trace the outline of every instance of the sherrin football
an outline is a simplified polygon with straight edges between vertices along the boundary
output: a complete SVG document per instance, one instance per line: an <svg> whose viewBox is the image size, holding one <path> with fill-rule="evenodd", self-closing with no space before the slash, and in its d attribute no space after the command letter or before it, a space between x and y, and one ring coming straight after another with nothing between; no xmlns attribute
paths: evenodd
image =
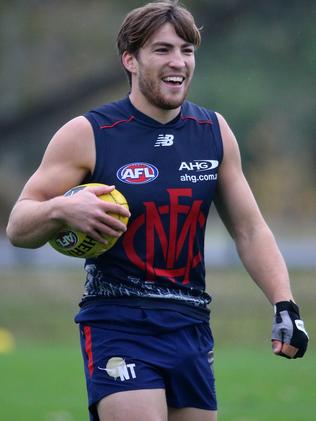
<svg viewBox="0 0 316 421"><path fill-rule="evenodd" d="M118 237L105 236L105 238L108 242L107 244L103 244L93 239L83 232L74 230L66 226L63 229L56 233L54 237L49 240L49 244L57 251L67 256L82 258L95 258L102 254L114 246L118 239ZM129 209L127 201L123 195L117 190L115 189L108 194L97 196L104 201L112 202L120 204ZM102 186L104 184L96 183L90 183L86 184L83 184L72 188L63 195L67 196L71 196L86 187ZM116 214L110 214L127 225L129 218Z"/></svg>

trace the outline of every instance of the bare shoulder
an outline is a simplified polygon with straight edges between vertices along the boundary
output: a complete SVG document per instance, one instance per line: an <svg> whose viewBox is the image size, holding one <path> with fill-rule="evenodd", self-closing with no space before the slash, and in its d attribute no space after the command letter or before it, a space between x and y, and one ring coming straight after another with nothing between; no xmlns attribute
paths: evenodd
<svg viewBox="0 0 316 421"><path fill-rule="evenodd" d="M50 141L43 156L42 161L38 168L25 185L20 198L35 198L39 200L46 200L52 197L62 194L70 188L82 182L86 176L93 172L95 163L95 147L93 130L87 119L82 115L71 120L61 127L55 134Z"/></svg>
<svg viewBox="0 0 316 421"><path fill-rule="evenodd" d="M73 148L73 152L85 150L89 151L88 150L94 147L94 141L93 130L89 122L84 116L79 116L65 123L55 134L49 143L48 148L60 148L62 149Z"/></svg>
<svg viewBox="0 0 316 421"><path fill-rule="evenodd" d="M231 159L239 161L240 159L240 155L238 143L236 138L232 130L224 117L220 113L216 112L216 116L217 116L221 133L223 144L224 153L224 157L223 164Z"/></svg>
<svg viewBox="0 0 316 421"><path fill-rule="evenodd" d="M225 119L222 114L218 113L220 112L215 112L216 115L218 119L221 130L222 128L226 128L228 125Z"/></svg>
<svg viewBox="0 0 316 421"><path fill-rule="evenodd" d="M51 163L56 164L67 165L85 168L90 172L93 170L95 157L95 148L93 130L86 117L80 116L71 120L61 127L55 134L51 140L46 150L43 158L42 165L47 165Z"/></svg>
<svg viewBox="0 0 316 421"><path fill-rule="evenodd" d="M81 134L85 135L92 134L92 129L91 125L87 119L83 116L77 116L66 123L58 130L56 134L70 134L75 132L77 134Z"/></svg>

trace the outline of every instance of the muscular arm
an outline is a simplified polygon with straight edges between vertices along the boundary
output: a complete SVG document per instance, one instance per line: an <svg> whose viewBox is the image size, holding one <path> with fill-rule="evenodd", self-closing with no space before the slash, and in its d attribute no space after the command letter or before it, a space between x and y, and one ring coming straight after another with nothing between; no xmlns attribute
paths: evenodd
<svg viewBox="0 0 316 421"><path fill-rule="evenodd" d="M264 220L242 171L239 149L235 137L223 117L218 115L224 146L224 158L219 171L219 185L215 203L219 213L229 232L235 241L238 253L246 269L257 284L263 291L272 304L281 301L293 299L289 279L287 268L271 231Z"/></svg>
<svg viewBox="0 0 316 421"><path fill-rule="evenodd" d="M126 228L120 221L107 215L107 211L126 215L126 210L119 205L108 203L101 200L97 196L111 191L114 187L96 187L83 190L70 197L64 197L63 194L72 187L81 183L85 176L93 171L95 160L95 150L93 132L89 122L83 117L77 117L69 122L58 131L49 143L39 167L26 184L11 213L7 227L7 235L13 245L20 247L34 248L39 247L46 243L56 231L66 224L85 232L98 241L103 241L103 234L119 236Z"/></svg>

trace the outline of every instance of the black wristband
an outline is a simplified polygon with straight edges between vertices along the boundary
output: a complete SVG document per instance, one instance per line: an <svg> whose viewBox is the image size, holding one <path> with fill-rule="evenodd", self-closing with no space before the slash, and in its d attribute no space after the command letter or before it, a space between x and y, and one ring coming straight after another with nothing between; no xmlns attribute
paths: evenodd
<svg viewBox="0 0 316 421"><path fill-rule="evenodd" d="M290 311L294 313L300 318L300 313L298 305L296 304L291 300L287 301L281 301L276 303L275 306L276 312L278 313L285 310L288 311Z"/></svg>

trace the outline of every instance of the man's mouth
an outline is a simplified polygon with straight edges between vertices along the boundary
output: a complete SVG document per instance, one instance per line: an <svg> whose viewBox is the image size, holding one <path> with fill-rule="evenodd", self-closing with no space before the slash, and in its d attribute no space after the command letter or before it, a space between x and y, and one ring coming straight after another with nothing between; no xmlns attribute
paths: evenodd
<svg viewBox="0 0 316 421"><path fill-rule="evenodd" d="M162 78L163 82L173 85L176 85L181 86L184 81L186 79L182 76L167 76Z"/></svg>

